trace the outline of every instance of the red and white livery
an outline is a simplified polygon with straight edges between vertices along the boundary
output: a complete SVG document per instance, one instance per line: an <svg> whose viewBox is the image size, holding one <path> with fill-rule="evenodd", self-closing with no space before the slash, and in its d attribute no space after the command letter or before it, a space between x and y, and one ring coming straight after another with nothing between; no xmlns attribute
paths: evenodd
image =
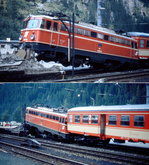
<svg viewBox="0 0 149 165"><path fill-rule="evenodd" d="M137 41L138 45L138 50L139 58L142 59L149 59L149 33L134 32L129 32L127 33L126 34L126 35L131 37L135 39Z"/></svg>
<svg viewBox="0 0 149 165"><path fill-rule="evenodd" d="M111 30L90 24L78 22L79 23L75 23L74 28L75 37L74 41L75 55L75 59L74 64L77 66L81 65L84 63L92 65L96 67L103 66L107 66L123 64L127 63L137 63L138 61L137 45L137 41L133 38L120 35ZM43 15L33 15L26 18L24 22L25 26L21 31L20 38L19 38L24 48L33 51L38 54L38 59L60 61L61 63L68 64L72 61L72 57L70 57L70 43L69 36L66 25L69 29L69 22L64 22L66 27L62 22L58 20L54 17Z"/></svg>
<svg viewBox="0 0 149 165"><path fill-rule="evenodd" d="M68 132L67 131L67 116L66 114L62 114L54 112L53 113L53 109L46 108L42 107L34 108L28 107L26 108L25 119L25 124L26 126L30 131L38 134L39 132L42 133L49 135L51 135L55 137L58 137L63 139L67 139Z"/></svg>
<svg viewBox="0 0 149 165"><path fill-rule="evenodd" d="M77 137L83 136L84 138L85 139L91 137L96 137L100 140L105 140L109 141L110 139L114 139L118 141L122 141L126 140L136 142L140 142L149 143L149 105L119 105L115 106L103 106L85 107L81 107L73 108L68 111L68 132L75 135Z"/></svg>

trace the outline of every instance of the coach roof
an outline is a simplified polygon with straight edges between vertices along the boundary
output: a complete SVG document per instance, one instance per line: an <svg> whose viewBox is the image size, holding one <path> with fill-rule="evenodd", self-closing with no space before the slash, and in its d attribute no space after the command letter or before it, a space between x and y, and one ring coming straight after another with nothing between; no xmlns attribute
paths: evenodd
<svg viewBox="0 0 149 165"><path fill-rule="evenodd" d="M149 111L149 104L136 104L134 105L119 105L103 106L96 106L80 107L72 108L67 111L72 112L76 111L74 112L81 111L131 111L129 110L134 111Z"/></svg>

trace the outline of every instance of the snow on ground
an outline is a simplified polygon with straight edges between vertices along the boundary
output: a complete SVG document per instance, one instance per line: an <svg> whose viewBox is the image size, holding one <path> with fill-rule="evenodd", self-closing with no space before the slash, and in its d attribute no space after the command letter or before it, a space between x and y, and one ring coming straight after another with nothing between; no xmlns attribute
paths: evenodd
<svg viewBox="0 0 149 165"><path fill-rule="evenodd" d="M24 70L29 73L34 72L43 72L47 71L56 72L62 72L66 71L71 70L73 69L72 66L70 66L66 67L59 63L54 62L52 61L48 62L42 61L38 61L34 59L27 60L23 60L23 57L13 54L14 55L10 54L6 54L4 55L0 55L0 67L13 66L18 66L17 70ZM75 70L87 69L90 67L88 66L85 65L75 68L74 69Z"/></svg>
<svg viewBox="0 0 149 165"><path fill-rule="evenodd" d="M115 143L111 140L110 139L110 144L114 144L126 146L138 147L143 148L149 148L149 143L143 144L145 143L139 142L134 143L136 142L132 143L134 142L130 142L126 141L125 143Z"/></svg>

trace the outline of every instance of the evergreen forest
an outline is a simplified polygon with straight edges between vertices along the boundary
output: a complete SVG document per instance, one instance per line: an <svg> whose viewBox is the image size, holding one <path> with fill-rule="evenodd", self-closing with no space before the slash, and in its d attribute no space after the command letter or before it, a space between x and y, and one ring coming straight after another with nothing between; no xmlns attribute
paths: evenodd
<svg viewBox="0 0 149 165"><path fill-rule="evenodd" d="M22 121L22 110L27 106L32 106L36 105L41 106L46 106L56 108L61 107L66 108L70 108L78 106L89 106L96 105L94 106L107 105L112 105L135 104L142 104L146 103L146 84L114 84L116 83L108 84L102 84L84 83L78 84L80 83L72 83L68 84L64 83L12 83L5 84L0 84L0 121L11 121L13 120L18 121Z"/></svg>

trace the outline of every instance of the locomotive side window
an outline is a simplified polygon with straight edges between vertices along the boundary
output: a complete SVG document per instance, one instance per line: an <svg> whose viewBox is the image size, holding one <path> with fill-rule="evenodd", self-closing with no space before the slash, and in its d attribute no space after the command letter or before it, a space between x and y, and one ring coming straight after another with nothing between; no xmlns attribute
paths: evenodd
<svg viewBox="0 0 149 165"><path fill-rule="evenodd" d="M121 121L120 122L122 126L129 126L130 124L130 116L126 115L122 115L121 117Z"/></svg>
<svg viewBox="0 0 149 165"><path fill-rule="evenodd" d="M58 31L58 23L54 22L53 29L54 31Z"/></svg>
<svg viewBox="0 0 149 165"><path fill-rule="evenodd" d="M149 40L147 40L146 44L146 48L149 48Z"/></svg>
<svg viewBox="0 0 149 165"><path fill-rule="evenodd" d="M116 115L110 115L108 119L109 126L110 125L116 125L116 121L117 121Z"/></svg>
<svg viewBox="0 0 149 165"><path fill-rule="evenodd" d="M50 29L51 27L51 21L46 21L46 29Z"/></svg>
<svg viewBox="0 0 149 165"><path fill-rule="evenodd" d="M75 115L75 123L80 123L80 116L79 115Z"/></svg>
<svg viewBox="0 0 149 165"><path fill-rule="evenodd" d="M85 123L89 123L89 116L87 115L83 115L83 117L82 122Z"/></svg>
<svg viewBox="0 0 149 165"><path fill-rule="evenodd" d="M144 40L140 40L140 47L143 48L144 48Z"/></svg>
<svg viewBox="0 0 149 165"><path fill-rule="evenodd" d="M104 35L104 40L109 40L109 36L108 35Z"/></svg>
<svg viewBox="0 0 149 165"><path fill-rule="evenodd" d="M84 35L86 36L90 36L91 35L90 31L86 30L84 30Z"/></svg>
<svg viewBox="0 0 149 165"><path fill-rule="evenodd" d="M91 33L91 37L97 38L97 33L92 31Z"/></svg>
<svg viewBox="0 0 149 165"><path fill-rule="evenodd" d="M91 123L94 124L98 124L98 115L92 115L91 118Z"/></svg>
<svg viewBox="0 0 149 165"><path fill-rule="evenodd" d="M99 33L98 32L98 37L99 39L103 39L104 38L103 34Z"/></svg>
<svg viewBox="0 0 149 165"><path fill-rule="evenodd" d="M134 126L136 126L143 127L144 125L144 116L140 116L138 115L134 117Z"/></svg>
<svg viewBox="0 0 149 165"><path fill-rule="evenodd" d="M61 24L61 30L66 31L67 31L66 26L65 28L64 24Z"/></svg>

